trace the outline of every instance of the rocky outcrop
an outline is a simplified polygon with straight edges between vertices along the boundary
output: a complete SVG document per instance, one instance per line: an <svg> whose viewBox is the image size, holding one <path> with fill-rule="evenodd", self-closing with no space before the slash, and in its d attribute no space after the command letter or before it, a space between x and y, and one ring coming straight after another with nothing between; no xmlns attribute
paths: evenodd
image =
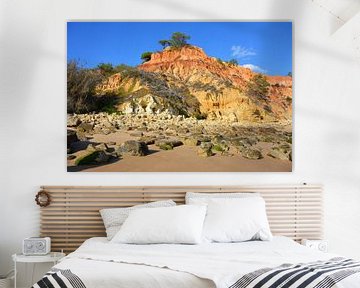
<svg viewBox="0 0 360 288"><path fill-rule="evenodd" d="M133 156L144 156L148 154L149 153L148 146L143 142L141 142L133 140L129 140L125 142L118 148L118 152L123 153L127 153Z"/></svg>
<svg viewBox="0 0 360 288"><path fill-rule="evenodd" d="M104 151L96 150L97 149L93 150L87 149L83 151L82 152L75 160L75 164L76 166L81 165L87 165L98 164L107 163L109 159L109 155L107 155Z"/></svg>
<svg viewBox="0 0 360 288"><path fill-rule="evenodd" d="M188 82L196 82L198 80L198 74L201 73L204 81L201 81L204 83L211 78L218 77L218 80L230 81L236 83L238 87L243 87L253 74L251 70L247 68L226 63L213 57L208 57L201 48L189 45L181 48L176 49L169 47L160 52L154 53L151 56L151 60L140 65L139 68L146 71L166 73L174 76L178 79Z"/></svg>
<svg viewBox="0 0 360 288"><path fill-rule="evenodd" d="M197 151L198 156L203 157L209 157L214 155L213 150L212 152L213 144L209 142L202 142L200 146Z"/></svg>
<svg viewBox="0 0 360 288"><path fill-rule="evenodd" d="M273 147L267 155L273 158L283 160L288 160L292 161L292 151L290 144L286 143L282 144L283 145Z"/></svg>
<svg viewBox="0 0 360 288"><path fill-rule="evenodd" d="M245 158L255 160L267 157L284 160L292 161L292 131L277 123L267 124L246 125L228 120L217 121L199 120L193 117L177 116L165 113L161 114L114 114L100 113L98 114L67 115L70 122L73 117L79 119L81 123L79 130L85 130L85 141L74 137L75 130L70 130L69 142L72 149L68 153L86 149L87 152L102 151L110 157L109 159L120 157L124 154L142 156L149 154L148 145L154 145L151 149L172 150L181 145L192 146L200 157L208 157L218 154L228 156L239 154ZM109 122L112 126L108 129L113 129L116 133L126 134L134 140L122 142L106 141L103 136L107 134L101 129L97 130L97 127L109 126ZM94 139L102 139L100 143L90 142ZM75 145L83 143L88 146ZM77 146L83 146L78 150ZM113 136L109 135L110 140ZM75 136L81 132L78 131Z"/></svg>
<svg viewBox="0 0 360 288"><path fill-rule="evenodd" d="M72 117L69 115L68 114L67 121L67 126L70 127L75 127L79 126L81 122L79 118L77 117Z"/></svg>
<svg viewBox="0 0 360 288"><path fill-rule="evenodd" d="M174 76L179 82L185 83L191 94L195 96L200 103L200 109L202 113L213 119L221 119L225 118L234 122L240 121L255 122L261 122L272 121L284 118L289 119L291 115L292 83L292 77L274 76L267 76L267 79L270 84L269 103L257 103L248 97L245 92L248 82L255 74L250 69L237 65L232 65L215 58L207 56L201 48L190 46L186 46L180 49L174 49L168 48L161 52L152 54L151 60L139 66L142 70ZM271 109L264 107L268 105Z"/></svg>
<svg viewBox="0 0 360 288"><path fill-rule="evenodd" d="M245 67L230 64L209 56L200 48L188 45L184 47L176 49L169 47L160 52L153 53L150 60L135 68L130 68L109 77L98 89L102 91L118 92L119 98L118 110L126 114L137 114L141 113L152 114L168 113L174 115L194 116L214 120L223 120L241 123L291 121L292 109L292 78L283 76L267 76L267 80L270 84L268 99L266 102L257 101L247 96L246 91L247 84L256 73Z"/></svg>
<svg viewBox="0 0 360 288"><path fill-rule="evenodd" d="M76 131L71 130L67 130L67 148L70 148L72 143L79 141L78 137L77 136Z"/></svg>
<svg viewBox="0 0 360 288"><path fill-rule="evenodd" d="M244 148L240 148L239 151L243 157L248 159L255 160L262 159L263 157L262 153L258 149Z"/></svg>
<svg viewBox="0 0 360 288"><path fill-rule="evenodd" d="M77 130L80 132L90 132L94 127L95 126L91 123L84 123L86 122L82 123L77 127Z"/></svg>
<svg viewBox="0 0 360 288"><path fill-rule="evenodd" d="M186 137L183 141L184 144L188 146L198 146L201 142L195 137Z"/></svg>

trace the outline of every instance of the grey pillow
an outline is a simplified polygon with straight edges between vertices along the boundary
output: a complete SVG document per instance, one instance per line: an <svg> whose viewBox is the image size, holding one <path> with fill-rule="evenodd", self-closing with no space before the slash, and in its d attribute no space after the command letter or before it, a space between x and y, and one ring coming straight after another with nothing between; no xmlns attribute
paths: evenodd
<svg viewBox="0 0 360 288"><path fill-rule="evenodd" d="M103 220L104 225L106 229L107 239L110 241L120 229L122 225L125 221L131 211L136 209L143 208L165 207L176 206L176 203L172 200L166 200L162 201L159 201L142 204L126 208L116 208L102 209L99 211Z"/></svg>
<svg viewBox="0 0 360 288"><path fill-rule="evenodd" d="M258 197L260 196L260 194L255 192L251 192L237 193L238 192L232 193L205 193L187 192L185 198L186 205L187 204L207 204L209 200L216 198L224 198L228 199L235 198Z"/></svg>

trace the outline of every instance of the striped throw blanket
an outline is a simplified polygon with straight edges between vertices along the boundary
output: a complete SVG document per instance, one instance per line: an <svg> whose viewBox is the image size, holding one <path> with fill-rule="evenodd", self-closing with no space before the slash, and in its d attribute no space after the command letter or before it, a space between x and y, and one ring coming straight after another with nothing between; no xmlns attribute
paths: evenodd
<svg viewBox="0 0 360 288"><path fill-rule="evenodd" d="M81 279L76 275L72 273L69 269L64 270L58 269L53 269L47 273L46 274L42 279L32 286L32 288L86 288Z"/></svg>
<svg viewBox="0 0 360 288"><path fill-rule="evenodd" d="M299 264L295 265L291 264L285 264L275 268L269 268L261 269L245 275L228 288L330 288L335 286L339 282L349 276L360 272L360 262L351 259L339 258L334 258L327 261L319 261L311 263Z"/></svg>
<svg viewBox="0 0 360 288"><path fill-rule="evenodd" d="M351 259L339 258L334 258L327 261L320 261L302 264L284 264L275 268L264 268L250 273L243 276L228 288L327 288L336 287L337 283L349 276L360 272L360 262ZM58 269L51 269L42 279L32 286L32 288L86 288L82 280L68 269L64 270Z"/></svg>

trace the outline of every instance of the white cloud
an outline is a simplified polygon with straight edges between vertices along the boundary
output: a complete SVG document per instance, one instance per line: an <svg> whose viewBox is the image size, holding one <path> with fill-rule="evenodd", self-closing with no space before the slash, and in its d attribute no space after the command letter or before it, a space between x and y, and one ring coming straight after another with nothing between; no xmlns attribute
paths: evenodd
<svg viewBox="0 0 360 288"><path fill-rule="evenodd" d="M241 66L244 66L242 67L248 68L255 72L264 73L268 72L266 70L261 68L261 67L251 64L245 64Z"/></svg>
<svg viewBox="0 0 360 288"><path fill-rule="evenodd" d="M255 56L256 54L256 52L252 49L248 49L250 48L243 47L239 45L234 45L231 47L232 55L232 56L238 58L242 58L251 56Z"/></svg>

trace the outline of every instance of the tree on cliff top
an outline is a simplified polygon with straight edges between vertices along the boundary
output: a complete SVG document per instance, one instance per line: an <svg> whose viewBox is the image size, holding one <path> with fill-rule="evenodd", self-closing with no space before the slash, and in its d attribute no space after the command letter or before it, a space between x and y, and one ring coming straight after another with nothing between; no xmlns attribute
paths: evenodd
<svg viewBox="0 0 360 288"><path fill-rule="evenodd" d="M171 39L165 40L160 40L159 43L163 48L169 47L180 48L185 46L188 45L187 40L191 39L190 38L190 36L180 32L174 32L171 37Z"/></svg>

